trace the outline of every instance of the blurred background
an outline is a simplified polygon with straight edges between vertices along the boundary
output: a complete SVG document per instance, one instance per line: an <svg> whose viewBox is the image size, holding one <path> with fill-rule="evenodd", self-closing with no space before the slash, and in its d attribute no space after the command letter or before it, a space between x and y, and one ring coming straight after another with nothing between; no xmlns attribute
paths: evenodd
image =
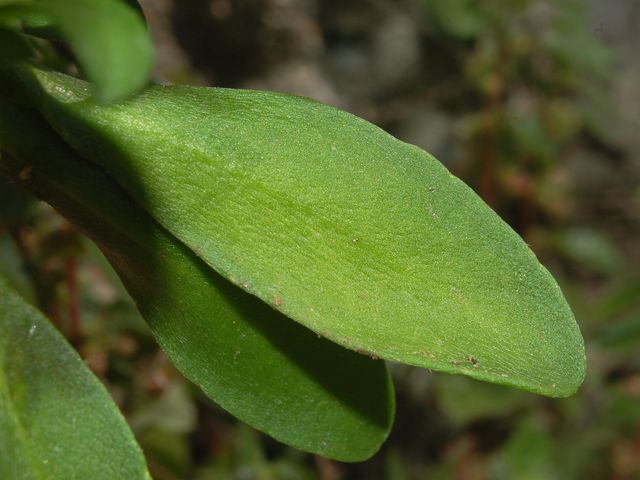
<svg viewBox="0 0 640 480"><path fill-rule="evenodd" d="M0 188L0 272L54 321L107 386L141 442L155 480L453 479L468 480L511 479L639 479L640 475L640 59L640 1L629 0L141 0L156 46L155 81L273 90L311 97L362 116L403 140L428 150L477 191L527 242L560 283L573 308L587 343L588 376L579 394L569 399L553 400L456 376L391 364L397 387L397 420L388 441L377 455L362 464L342 464L292 450L240 423L214 405L166 361L117 278L97 249L54 212L3 183Z"/></svg>

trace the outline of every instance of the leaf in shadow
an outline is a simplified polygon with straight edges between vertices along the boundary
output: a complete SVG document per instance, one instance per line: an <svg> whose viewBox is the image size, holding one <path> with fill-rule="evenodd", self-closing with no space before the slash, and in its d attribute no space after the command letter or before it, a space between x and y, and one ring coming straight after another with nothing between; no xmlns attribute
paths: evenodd
<svg viewBox="0 0 640 480"><path fill-rule="evenodd" d="M17 180L28 164L30 175L24 186L48 202L84 230L99 246L114 266L164 350L182 373L225 409L251 425L294 447L344 461L362 460L375 453L389 432L394 412L393 387L384 362L372 360L319 337L220 276L135 204L115 183L96 166L80 158L33 114L0 102L0 137L4 148L12 154L2 160L1 169Z"/></svg>

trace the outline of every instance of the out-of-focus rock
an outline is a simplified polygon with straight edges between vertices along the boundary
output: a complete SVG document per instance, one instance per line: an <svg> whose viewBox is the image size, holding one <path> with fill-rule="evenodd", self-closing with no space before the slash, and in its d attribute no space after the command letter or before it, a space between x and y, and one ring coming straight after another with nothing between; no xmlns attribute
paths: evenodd
<svg viewBox="0 0 640 480"><path fill-rule="evenodd" d="M416 23L413 19L403 13L397 13L387 18L376 31L372 43L372 57L376 83L378 90L386 90L403 86L414 80L419 70L421 58L420 38Z"/></svg>
<svg viewBox="0 0 640 480"><path fill-rule="evenodd" d="M282 65L268 72L266 76L247 81L242 86L246 88L275 91L308 97L339 108L345 108L345 102L338 94L328 78L316 63L308 61L297 61Z"/></svg>
<svg viewBox="0 0 640 480"><path fill-rule="evenodd" d="M172 31L170 15L174 0L140 0L149 28L153 40L155 51L155 61L153 71L153 79L160 83L186 83L200 85L206 84L206 80L202 75L191 68L190 62L187 54L178 43Z"/></svg>
<svg viewBox="0 0 640 480"><path fill-rule="evenodd" d="M400 140L419 146L433 155L450 168L454 168L456 155L454 155L455 137L455 124L452 118L443 111L426 105L412 109L393 132Z"/></svg>

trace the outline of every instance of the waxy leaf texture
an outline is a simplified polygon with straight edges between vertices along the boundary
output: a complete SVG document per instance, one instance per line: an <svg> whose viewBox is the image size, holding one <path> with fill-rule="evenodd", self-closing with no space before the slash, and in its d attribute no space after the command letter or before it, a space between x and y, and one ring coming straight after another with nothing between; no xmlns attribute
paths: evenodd
<svg viewBox="0 0 640 480"><path fill-rule="evenodd" d="M128 102L103 106L92 101L87 83L61 74L23 70L21 81L34 97L38 109L56 131L85 158L101 167L164 227L221 275L313 331L351 349L378 357L508 385L551 396L572 395L584 379L585 367L584 344L575 319L556 282L518 235L471 190L425 151L401 142L366 121L308 99L273 93L189 87L154 87Z"/></svg>

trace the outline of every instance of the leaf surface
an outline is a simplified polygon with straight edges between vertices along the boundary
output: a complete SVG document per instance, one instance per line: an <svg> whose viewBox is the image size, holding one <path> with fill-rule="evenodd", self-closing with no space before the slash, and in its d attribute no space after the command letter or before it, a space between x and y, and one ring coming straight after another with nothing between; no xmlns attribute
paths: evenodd
<svg viewBox="0 0 640 480"><path fill-rule="evenodd" d="M126 423L106 390L60 333L34 308L29 305L0 278L0 478L9 480L129 479L149 479L143 455Z"/></svg>
<svg viewBox="0 0 640 480"><path fill-rule="evenodd" d="M33 93L40 87L39 107L52 126L83 156L98 163L158 221L223 276L319 334L349 348L389 359L508 385L551 396L570 396L581 384L585 371L584 344L576 321L556 282L518 235L471 190L426 152L397 140L366 121L307 99L273 93L189 87L154 87L128 102L103 107L90 100L85 83L59 74L39 72L34 81L23 78Z"/></svg>
<svg viewBox="0 0 640 480"><path fill-rule="evenodd" d="M389 432L394 412L393 387L384 363L352 352L318 336L222 278L140 209L96 166L78 157L44 125L29 115L5 104L4 115L0 115L0 139L13 156L4 159L0 167L16 180L28 165L30 173L25 185L82 228L100 247L114 266L164 350L179 369L222 407L246 422L295 447L344 461L362 460L374 454Z"/></svg>

